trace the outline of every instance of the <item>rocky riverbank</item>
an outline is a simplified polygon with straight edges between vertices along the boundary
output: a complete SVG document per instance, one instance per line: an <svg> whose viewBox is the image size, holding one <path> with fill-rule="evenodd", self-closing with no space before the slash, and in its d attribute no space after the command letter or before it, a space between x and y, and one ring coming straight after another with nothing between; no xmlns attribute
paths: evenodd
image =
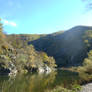
<svg viewBox="0 0 92 92"><path fill-rule="evenodd" d="M88 83L88 84L82 86L82 90L79 92L92 92L92 83Z"/></svg>
<svg viewBox="0 0 92 92"><path fill-rule="evenodd" d="M0 75L4 75L15 76L18 74L16 73L25 73L25 71L24 70L20 71L19 72L17 68L11 61L9 64L9 68L4 69L6 68L1 68L0 71ZM49 74L52 70L56 70L53 68L48 67L50 66L42 66L44 67L32 68L28 70L26 70L26 73L31 72L36 72L40 74L44 73Z"/></svg>

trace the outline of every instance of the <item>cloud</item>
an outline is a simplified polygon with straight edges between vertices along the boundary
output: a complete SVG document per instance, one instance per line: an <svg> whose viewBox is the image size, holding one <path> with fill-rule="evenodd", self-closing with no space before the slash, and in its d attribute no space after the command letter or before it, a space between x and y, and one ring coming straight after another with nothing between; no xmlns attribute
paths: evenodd
<svg viewBox="0 0 92 92"><path fill-rule="evenodd" d="M9 26L16 27L17 25L14 21L10 21L3 19L2 18L3 25L8 25Z"/></svg>

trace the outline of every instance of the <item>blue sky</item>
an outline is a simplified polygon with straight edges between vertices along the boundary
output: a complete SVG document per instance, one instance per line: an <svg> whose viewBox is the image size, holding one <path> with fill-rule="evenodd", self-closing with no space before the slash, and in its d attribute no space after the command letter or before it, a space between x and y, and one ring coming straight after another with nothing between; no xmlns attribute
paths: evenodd
<svg viewBox="0 0 92 92"><path fill-rule="evenodd" d="M86 25L91 26L92 24L92 11L86 11L85 4L86 6L86 3L81 1L82 0L0 0L0 16L4 25L4 29L8 34L17 33L17 34L21 33L34 34L34 33L38 34L47 33L51 33L62 30L66 30L74 26L81 25Z"/></svg>

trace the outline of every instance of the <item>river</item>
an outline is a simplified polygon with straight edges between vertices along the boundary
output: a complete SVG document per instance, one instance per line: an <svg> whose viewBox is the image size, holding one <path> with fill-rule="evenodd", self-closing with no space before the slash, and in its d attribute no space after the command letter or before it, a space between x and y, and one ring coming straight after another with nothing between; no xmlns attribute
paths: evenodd
<svg viewBox="0 0 92 92"><path fill-rule="evenodd" d="M79 78L78 73L68 71L64 71L58 70L60 71L56 71L49 74L41 74L33 73L22 75L24 74L19 74L15 77L1 76L0 77L0 92L46 92L46 90L55 88L56 86L60 86L68 88L71 88L72 85L76 83L76 84L79 83Z"/></svg>

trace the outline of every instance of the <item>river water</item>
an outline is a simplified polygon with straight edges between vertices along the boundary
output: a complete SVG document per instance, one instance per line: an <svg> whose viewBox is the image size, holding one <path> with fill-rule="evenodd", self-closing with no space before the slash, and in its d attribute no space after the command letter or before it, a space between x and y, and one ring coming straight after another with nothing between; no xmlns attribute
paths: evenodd
<svg viewBox="0 0 92 92"><path fill-rule="evenodd" d="M46 90L55 88L56 86L60 86L68 88L71 88L72 85L78 83L79 83L79 78L78 74L74 72L64 71L58 70L60 71L56 71L49 74L39 74L35 73L31 74L33 73L22 75L23 74L19 74L15 77L11 77L11 78L7 76L0 76L0 92L46 92Z"/></svg>

